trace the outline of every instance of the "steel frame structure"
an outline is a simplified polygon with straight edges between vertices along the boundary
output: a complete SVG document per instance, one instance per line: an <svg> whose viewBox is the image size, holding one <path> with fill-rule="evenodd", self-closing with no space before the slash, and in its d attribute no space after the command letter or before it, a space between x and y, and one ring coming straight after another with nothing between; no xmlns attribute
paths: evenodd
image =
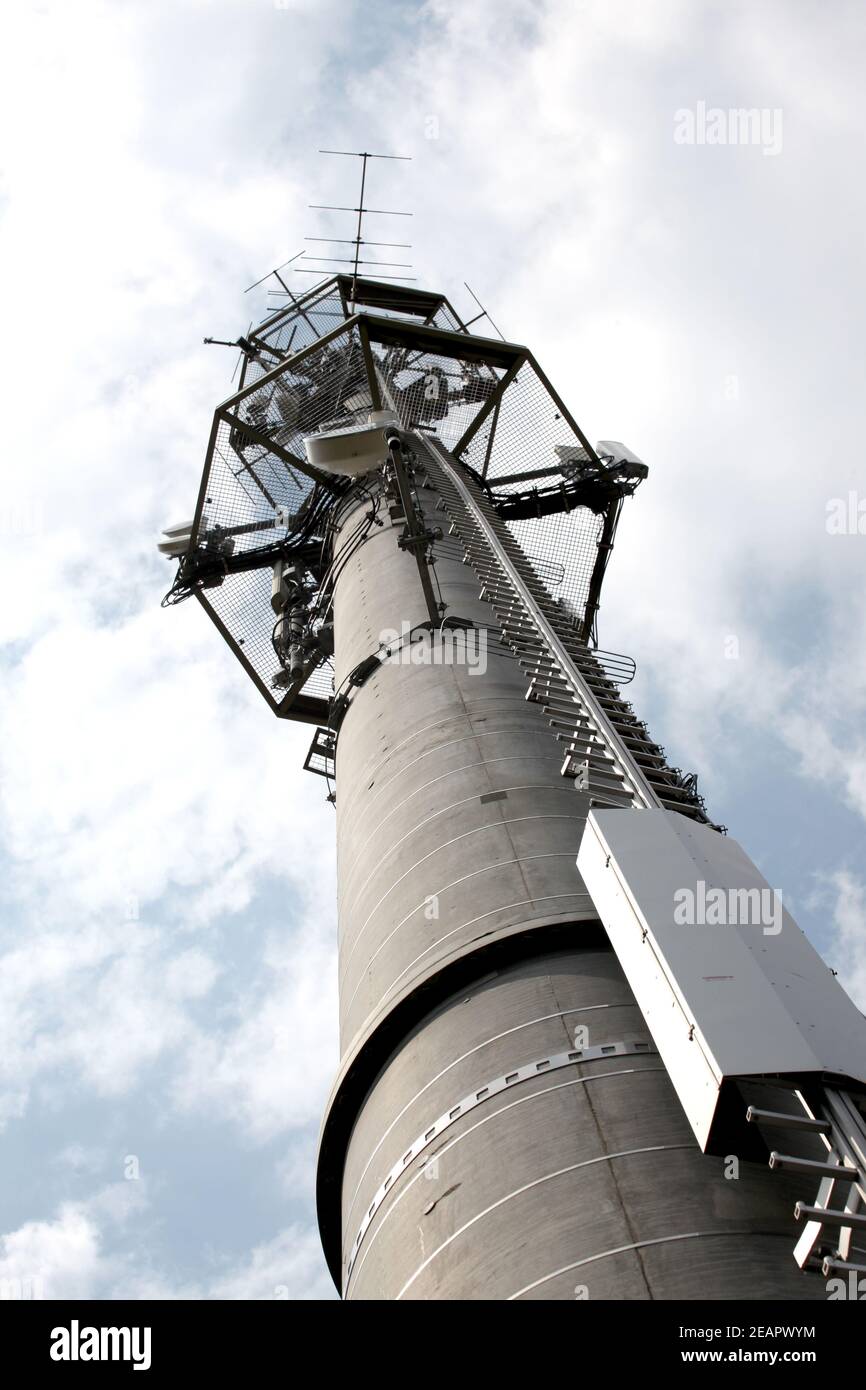
<svg viewBox="0 0 866 1390"><path fill-rule="evenodd" d="M268 316L246 339L240 388L216 408L192 525L191 554L207 549L208 502L216 459L227 451L220 427L230 430L233 445L253 446L318 489L338 496L341 488L249 415L247 405L277 386L284 377L316 361L325 348L338 349L356 335L361 349L367 391L374 409L381 408L386 383L381 378L381 353L402 351L409 360L455 361L489 374L489 390L456 439L448 441L453 457L465 460L473 443L486 433L479 479L501 514L510 520L591 511L604 519L594 558L579 627L580 637L588 642L593 634L602 580L612 545L624 489L619 481L604 480L604 464L532 353L523 346L469 333L444 295L404 289L352 277L337 274ZM584 480L568 478L551 465L538 471L546 479L560 473L557 485L540 493L534 485L537 473L513 478L491 466L504 404L521 371L534 378L595 474ZM247 638L237 635L216 601L213 566L203 565L209 583L191 582L192 591L272 708L281 717L323 724L328 716L328 699L313 689L293 685L276 696L244 649ZM242 458L236 476L248 478L273 517L280 503L255 465ZM312 341L284 356L272 345L276 335L304 323ZM328 328L313 317L321 302L340 305L338 321ZM222 557L220 568L225 577L238 572L239 559ZM456 330L436 326L433 321L440 314L462 326ZM349 313L349 296L354 287L354 302L365 307ZM266 517L247 527L265 527ZM509 488L497 496L496 489L504 482ZM245 528L237 525L229 528L233 534Z"/></svg>

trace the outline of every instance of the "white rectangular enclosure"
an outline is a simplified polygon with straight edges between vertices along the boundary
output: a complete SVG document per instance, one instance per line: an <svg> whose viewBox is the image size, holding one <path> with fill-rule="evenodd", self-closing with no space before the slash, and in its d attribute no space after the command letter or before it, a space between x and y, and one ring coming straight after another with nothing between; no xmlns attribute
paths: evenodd
<svg viewBox="0 0 866 1390"><path fill-rule="evenodd" d="M818 1073L866 1083L866 1020L838 982L738 842L677 813L662 810L600 809L590 812L576 862L701 1146L707 1148L723 1080L778 1074L794 1077Z"/></svg>

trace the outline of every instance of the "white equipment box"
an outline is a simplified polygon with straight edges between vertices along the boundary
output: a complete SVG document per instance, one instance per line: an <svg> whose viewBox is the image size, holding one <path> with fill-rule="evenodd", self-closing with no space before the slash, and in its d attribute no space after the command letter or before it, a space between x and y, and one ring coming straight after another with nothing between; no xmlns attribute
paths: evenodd
<svg viewBox="0 0 866 1390"><path fill-rule="evenodd" d="M722 1084L726 1079L781 1075L793 1078L814 1074L866 1084L866 1021L737 841L675 812L652 809L597 809L590 812L576 863L702 1148L712 1147L711 1134Z"/></svg>

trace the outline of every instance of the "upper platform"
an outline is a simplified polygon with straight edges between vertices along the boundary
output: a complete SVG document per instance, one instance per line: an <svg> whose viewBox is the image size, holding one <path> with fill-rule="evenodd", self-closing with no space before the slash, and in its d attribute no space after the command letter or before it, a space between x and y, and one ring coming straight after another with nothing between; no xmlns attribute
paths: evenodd
<svg viewBox="0 0 866 1390"><path fill-rule="evenodd" d="M371 409L392 408L406 432L434 435L471 476L512 529L538 573L587 642L593 639L601 582L621 504L640 479L632 465L620 464L596 451L527 347L471 332L444 295L346 275L334 275L297 297L286 288L286 302L239 341L244 356L240 388L216 409L188 551L181 563L179 594L192 589L276 713L313 722L326 720L331 675L325 659L312 662L301 680L287 684L275 655L270 571L278 558L300 566L312 588L321 580L327 561L328 519L347 483L316 472L305 459L304 439L309 435L366 421Z"/></svg>

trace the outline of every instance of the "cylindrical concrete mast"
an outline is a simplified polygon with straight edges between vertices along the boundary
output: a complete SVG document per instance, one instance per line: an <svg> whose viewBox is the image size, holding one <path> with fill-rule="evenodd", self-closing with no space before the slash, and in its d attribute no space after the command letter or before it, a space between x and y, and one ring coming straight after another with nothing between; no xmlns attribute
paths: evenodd
<svg viewBox="0 0 866 1390"><path fill-rule="evenodd" d="M798 1270L789 1256L793 1188L761 1162L740 1162L738 1176L700 1149L574 864L590 798L560 773L562 754L540 703L527 699L527 672L499 638L500 620L469 564L442 466L415 438L417 497L427 524L445 531L433 548L435 574L449 617L468 619L486 634L482 649L413 649L405 635L428 618L415 558L396 543L403 524L381 502L377 524L367 522L368 496L344 506L334 550L344 559L335 588L336 689L393 633L392 656L356 688L339 731L336 760L339 905L339 973L342 1063L323 1131L319 1176L319 1217L331 1270L346 1298L545 1299L822 1298L823 1286Z"/></svg>

